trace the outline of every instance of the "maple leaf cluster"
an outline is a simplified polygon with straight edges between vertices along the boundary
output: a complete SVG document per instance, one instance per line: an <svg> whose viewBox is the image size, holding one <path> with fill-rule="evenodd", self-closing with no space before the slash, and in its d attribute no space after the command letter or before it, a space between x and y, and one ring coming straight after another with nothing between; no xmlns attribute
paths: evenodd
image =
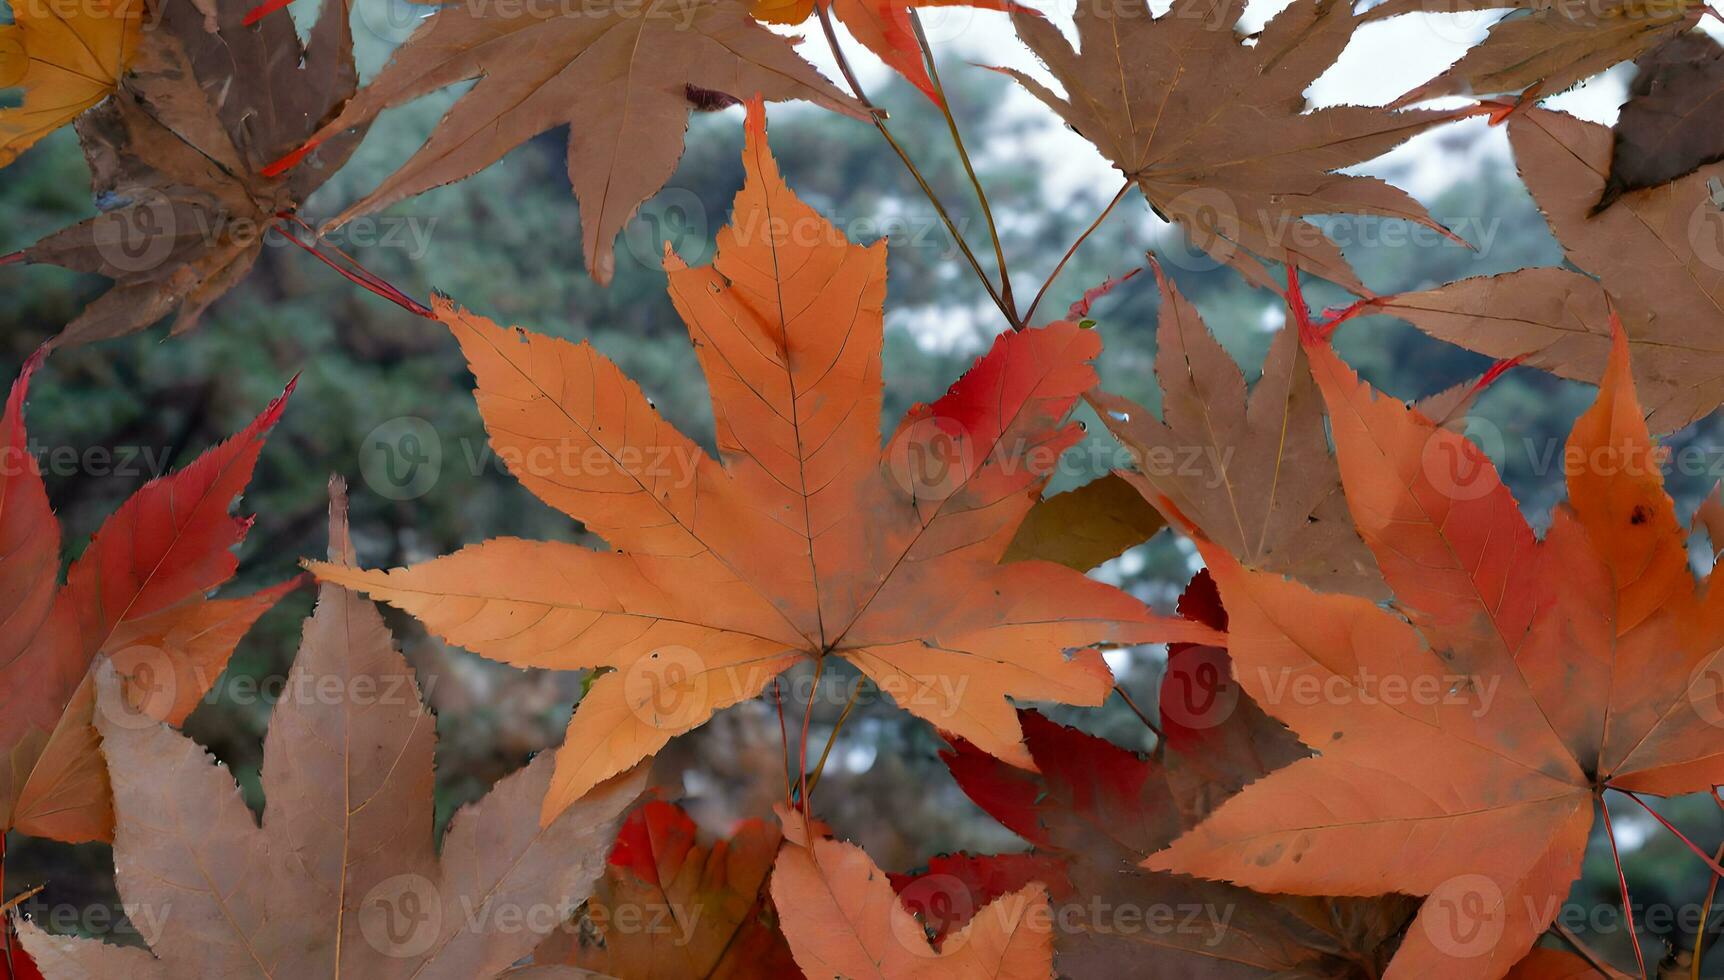
<svg viewBox="0 0 1724 980"><path fill-rule="evenodd" d="M1724 404L1724 261L1706 232L1724 204L1717 120L1724 48L1696 31L1698 3L1465 1L1459 9L1511 11L1449 69L1385 107L1306 108L1304 92L1373 23L1430 8L1295 0L1249 38L1235 32L1244 2L1081 0L1069 34L1013 0L964 4L1006 14L1052 78L1001 68L1081 135L1202 251L1285 297L1290 315L1252 385L1159 264L1158 415L1097 386L1104 333L1088 315L1113 280L1044 325L997 296L1013 325L940 397L882 432L886 246L853 243L791 191L767 145L765 102L800 99L889 131L843 61L834 20L945 111L916 9L945 0L670 0L440 5L363 88L357 82L346 0L328 0L303 39L280 2L102 0L70 12L18 4L0 32L0 82L23 87L23 104L0 110L0 165L74 118L103 213L3 259L99 273L115 283L20 371L0 430L0 831L113 845L117 889L147 945L115 946L7 916L5 971L18 976L883 977L1580 977L1618 970L1553 927L1609 806L1716 790L1724 781L1724 591L1695 576L1655 440ZM613 239L676 169L690 113L746 101L743 183L710 265L691 268L667 248L663 269L711 395L716 456L668 423L632 379L594 346L500 325L443 297L408 308L447 327L465 359L491 444L519 483L607 546L496 537L401 569L363 568L350 536L343 485L332 481L327 560L306 562L319 596L264 743L260 817L204 749L178 731L249 628L301 580L219 599L250 521L230 514L294 385L236 436L123 503L61 577L61 534L24 429L27 390L51 347L141 331L175 310L180 333L247 274L269 233L317 232L296 214L387 108L469 81L422 147L336 224L473 174L562 123L590 274L610 279ZM711 836L671 799L643 799L651 758L678 736L835 658L948 741L942 758L962 792L1030 847L1018 853L937 855L916 871L888 872L816 816L807 715L782 804ZM1526 269L1387 296L1371 291L1312 214L1401 219L1451 234L1405 191L1347 170L1454 119L1485 114L1506 125L1518 170L1574 267ZM510 666L592 672L562 741L437 827L434 723L373 599L408 613L445 641ZM1484 453L1452 426L1478 392L1515 363L1599 385L1563 456L1568 498L1538 535ZM1337 328L1374 312L1503 360L1481 379L1410 405L1374 389L1334 352ZM1097 707L1118 690L1102 649L1168 644L1151 756L1056 723L1020 702ZM1190 539L1204 564L1171 616L1085 573L1170 526ZM1082 399L1135 464L1074 490L1048 494ZM1538 107L1539 98L1628 59L1640 72L1615 130ZM768 27L813 19L846 69L847 96ZM1327 319L1305 307L1301 272L1360 297ZM1403 108L1452 94L1501 99L1457 109ZM1695 522L1724 529L1722 496Z"/></svg>

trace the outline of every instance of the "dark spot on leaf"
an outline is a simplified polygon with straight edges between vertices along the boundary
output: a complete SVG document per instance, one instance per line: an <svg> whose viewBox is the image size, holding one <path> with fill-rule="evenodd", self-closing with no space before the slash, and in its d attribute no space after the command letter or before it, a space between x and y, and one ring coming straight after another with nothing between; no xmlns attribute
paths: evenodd
<svg viewBox="0 0 1724 980"><path fill-rule="evenodd" d="M696 111L709 112L719 111L740 104L740 100L722 92L690 85L685 85L685 96Z"/></svg>

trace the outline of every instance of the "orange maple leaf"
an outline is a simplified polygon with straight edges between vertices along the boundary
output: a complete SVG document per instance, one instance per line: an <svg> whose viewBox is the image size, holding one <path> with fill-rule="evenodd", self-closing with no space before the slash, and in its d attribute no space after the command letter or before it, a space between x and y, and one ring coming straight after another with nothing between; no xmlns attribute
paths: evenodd
<svg viewBox="0 0 1724 980"><path fill-rule="evenodd" d="M785 838L774 867L770 888L787 940L798 965L806 975L881 980L1046 980L1053 972L1052 918L1046 886L1035 881L985 904L959 929L943 937L937 949L930 944L923 925L897 896L888 876L857 845L811 834L801 813L779 806Z"/></svg>
<svg viewBox="0 0 1724 980"><path fill-rule="evenodd" d="M0 108L0 168L9 164L29 147L113 93L139 44L145 10L145 0L89 0L71 5L40 0L10 0L13 23L0 24L0 88L22 88L22 105Z"/></svg>
<svg viewBox="0 0 1724 980"><path fill-rule="evenodd" d="M753 697L797 661L842 655L905 709L1011 763L1033 769L1010 697L1097 705L1113 683L1095 645L1215 639L1210 628L1154 614L1129 595L1049 561L999 562L1064 451L1082 435L1066 417L1077 397L1094 384L1100 334L1067 322L1005 335L937 402L912 408L882 452L879 439L885 247L853 245L787 188L765 144L764 108L751 104L744 158L748 175L712 266L692 269L669 257L670 291L691 335L712 395L721 463L662 420L638 388L591 346L500 327L440 300L435 312L454 331L477 379L477 399L495 450L526 487L609 542L614 552L506 537L408 568L364 571L313 563L316 574L407 610L450 642L519 667L609 669L594 681L571 721L543 816L548 820L596 783L640 761L725 706Z"/></svg>
<svg viewBox="0 0 1724 980"><path fill-rule="evenodd" d="M1619 324L1598 399L1573 427L1564 459L1570 497L1540 541L1488 459L1476 445L1372 389L1339 359L1297 301L1293 310L1329 411L1349 507L1397 600L1393 610L1350 596L1322 594L1273 574L1249 570L1207 540L1198 542L1230 611L1229 648L1243 690L1318 752L1252 784L1144 866L1296 894L1370 895L1391 892L1429 896L1385 976L1501 977L1556 917L1578 872L1604 791L1666 795L1700 791L1724 781L1724 703L1717 698L1724 656L1724 589L1697 587L1631 378L1626 337Z"/></svg>

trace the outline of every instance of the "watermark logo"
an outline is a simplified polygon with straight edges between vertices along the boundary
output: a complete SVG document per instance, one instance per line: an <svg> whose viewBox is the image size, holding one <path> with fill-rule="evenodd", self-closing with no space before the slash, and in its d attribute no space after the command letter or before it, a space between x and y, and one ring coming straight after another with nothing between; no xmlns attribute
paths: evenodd
<svg viewBox="0 0 1724 980"><path fill-rule="evenodd" d="M626 667L623 678L624 698L638 718L656 728L680 731L688 729L704 718L708 708L709 675L703 658L691 648L678 645L668 645L654 650Z"/></svg>
<svg viewBox="0 0 1724 980"><path fill-rule="evenodd" d="M1162 258L1175 267L1191 271L1207 271L1215 269L1229 261L1238 249L1241 223L1237 208L1229 195L1212 188L1199 188L1182 193L1171 200L1163 211L1183 234L1170 234L1159 251Z"/></svg>
<svg viewBox="0 0 1724 980"><path fill-rule="evenodd" d="M691 267L705 263L710 248L708 216L704 204L693 192L683 188L666 187L644 204L625 228L623 235L626 250L644 269L663 270L666 245Z"/></svg>
<svg viewBox="0 0 1724 980"><path fill-rule="evenodd" d="M929 953L929 931L948 936L941 953L951 953L963 940L957 933L976 913L975 897L958 877L948 874L931 874L915 880L897 895L901 904L921 918L897 916L890 917L894 936L907 949L925 955Z"/></svg>
<svg viewBox="0 0 1724 980"><path fill-rule="evenodd" d="M1724 727L1724 656L1713 654L1704 659L1691 674L1687 691L1687 697L1696 714L1709 724L1718 727Z"/></svg>
<svg viewBox="0 0 1724 980"><path fill-rule="evenodd" d="M1724 270L1724 182L1717 177L1708 180L1709 197L1697 205L1690 214L1687 229L1687 237L1697 259L1708 267L1717 270Z"/></svg>
<svg viewBox="0 0 1724 980"><path fill-rule="evenodd" d="M932 416L917 420L899 430L887 452L887 465L896 483L914 498L943 499L954 493L969 479L975 468L973 441L958 420L946 417Z"/></svg>
<svg viewBox="0 0 1724 980"><path fill-rule="evenodd" d="M374 37L393 45L402 44L431 15L432 10L422 5L411 3L406 0L360 0L356 3L360 26Z"/></svg>
<svg viewBox="0 0 1724 980"><path fill-rule="evenodd" d="M1484 875L1468 874L1448 879L1438 886L1426 900L1418 919L1427 937L1440 952L1456 958L1473 958L1490 953L1497 946L1505 929L1507 907L1502 891L1494 881Z"/></svg>
<svg viewBox="0 0 1724 980"><path fill-rule="evenodd" d="M1161 710L1167 722L1195 730L1205 730L1220 725L1233 715L1239 702L1240 688L1231 675L1229 661L1224 651L1210 647L1192 647L1170 658L1162 687Z"/></svg>
<svg viewBox="0 0 1724 980"><path fill-rule="evenodd" d="M359 911L361 933L373 949L387 956L405 958L420 956L429 950L441 933L442 907L436 886L423 875L407 873L388 878L371 888L362 900Z"/></svg>
<svg viewBox="0 0 1724 980"><path fill-rule="evenodd" d="M122 273L146 272L160 267L173 252L177 230L177 218L172 201L158 190L142 186L121 189L114 196L116 200L126 202L125 206L106 211L95 219L92 231L97 251L107 265Z"/></svg>
<svg viewBox="0 0 1724 980"><path fill-rule="evenodd" d="M118 728L135 730L153 727L171 717L179 695L179 679L173 659L161 647L149 644L132 644L121 649L110 656L111 663L123 683L122 696L117 702L98 700L99 707L108 722Z"/></svg>
<svg viewBox="0 0 1724 980"><path fill-rule="evenodd" d="M1493 454L1500 459L1505 450L1502 432L1496 425L1482 418L1471 417L1467 419L1464 437L1442 429L1434 432L1424 445L1421 458L1422 473L1431 486L1448 499L1460 501L1478 500L1491 493L1501 485L1491 460Z"/></svg>
<svg viewBox="0 0 1724 980"><path fill-rule="evenodd" d="M427 420L413 416L392 418L372 429L362 443L360 455L361 475L368 487L374 492L393 500L405 500L419 497L430 491L438 481L442 466L442 445L436 430Z"/></svg>

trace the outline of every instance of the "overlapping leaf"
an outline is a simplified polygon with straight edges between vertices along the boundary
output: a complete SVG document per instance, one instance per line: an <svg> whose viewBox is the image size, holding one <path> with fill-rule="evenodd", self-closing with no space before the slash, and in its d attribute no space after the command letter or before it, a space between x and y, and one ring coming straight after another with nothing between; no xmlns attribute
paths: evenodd
<svg viewBox="0 0 1724 980"><path fill-rule="evenodd" d="M911 21L911 12L918 8L962 6L997 11L1008 11L1019 16L1040 16L1036 11L1009 0L752 0L751 11L756 18L767 23L798 24L807 20L818 4L830 11L852 36L935 103L942 101L924 64L924 58Z"/></svg>
<svg viewBox="0 0 1724 980"><path fill-rule="evenodd" d="M798 813L781 808L785 837L771 879L771 894L781 913L785 934L799 966L807 976L889 980L1048 980L1053 969L1046 886L1032 882L990 901L960 928L945 935L937 948L928 941L923 925L900 900L888 878L858 846L811 834Z"/></svg>
<svg viewBox="0 0 1724 980"><path fill-rule="evenodd" d="M0 493L0 619L8 626L0 636L0 828L67 841L108 840L113 832L112 800L92 721L94 690L87 669L97 654L106 654L125 683L124 698L146 716L178 725L208 691L247 627L296 584L292 581L237 599L206 598L236 572L235 548L250 527L250 519L229 515L229 508L248 482L265 438L285 408L286 391L242 432L174 474L150 481L110 516L68 572L66 585L58 588L60 533L28 442L23 413L30 378L44 357L38 353L15 381L0 428L0 452L6 457Z"/></svg>
<svg viewBox="0 0 1724 980"><path fill-rule="evenodd" d="M1709 187L1724 171L1717 163L1666 185L1628 193L1601 214L1588 216L1605 188L1613 142L1610 129L1547 110L1528 109L1513 118L1508 126L1517 166L1570 262L1594 277L1565 269L1537 268L1461 280L1435 289L1383 298L1380 308L1441 339L1499 358L1522 357L1525 363L1568 378L1594 382L1603 374L1611 345L1607 293L1627 332L1637 389L1654 433L1682 428L1724 402L1724 208Z"/></svg>
<svg viewBox="0 0 1724 980"><path fill-rule="evenodd" d="M1139 188L1156 212L1179 224L1193 243L1218 261L1229 262L1258 285L1277 286L1258 260L1286 260L1364 295L1365 291L1332 239L1303 218L1308 215L1342 213L1407 219L1443 230L1415 199L1379 179L1335 172L1379 156L1417 133L1451 118L1451 114L1343 106L1306 111L1304 91L1341 55L1361 21L1346 3L1298 0L1274 17L1250 45L1233 30L1245 7L1243 0L1178 0L1161 17L1153 17L1145 0L1079 0L1075 13L1077 48L1041 17L1015 17L1019 35L1053 73L1068 94L1064 98L1023 73L1008 72L1078 131Z"/></svg>
<svg viewBox="0 0 1724 980"><path fill-rule="evenodd" d="M1697 588L1631 379L1628 340L1619 327L1597 403L1575 424L1565 458L1569 497L1542 541L1536 538L1490 462L1475 445L1361 382L1296 308L1315 376L1327 402L1350 511L1397 599L1394 611L1243 567L1222 548L1199 539L1229 612L1229 649L1241 688L1318 752L1252 784L1146 865L1230 881L1256 889L1311 894L1373 894L1392 891L1429 896L1385 976L1499 977L1524 956L1561 907L1580 869L1598 798L1606 790L1667 795L1704 790L1724 779L1724 733L1715 696L1724 633L1723 590Z"/></svg>
<svg viewBox="0 0 1724 980"><path fill-rule="evenodd" d="M1161 295L1155 368L1162 391L1162 419L1127 399L1097 390L1086 396L1108 428L1132 454L1136 469L1120 473L1149 499L1170 498L1185 516L1246 565L1285 573L1327 590L1379 595L1384 592L1372 558L1348 520L1337 467L1330 455L1319 396L1293 330L1283 330L1272 342L1259 379L1248 393L1243 374L1172 281L1155 265Z"/></svg>
<svg viewBox="0 0 1724 980"><path fill-rule="evenodd" d="M777 978L798 976L767 893L768 877L782 838L777 829L756 818L740 823L727 839L705 846L698 843L698 827L674 804L652 801L635 810L622 824L604 876L579 914L561 932L550 937L534 954L537 964L568 964L603 975L641 980L688 980L756 977Z"/></svg>
<svg viewBox="0 0 1724 980"><path fill-rule="evenodd" d="M386 67L309 142L309 147L374 119L380 111L465 80L478 79L442 119L424 146L383 184L337 217L337 224L470 175L494 163L519 144L562 123L571 127L567 168L581 209L584 254L593 277L607 283L615 270L611 243L640 205L665 185L681 156L689 114L697 106L760 95L770 100L804 99L840 113L866 118L859 104L836 89L796 54L789 42L753 22L742 0L600 0L570 5L507 2L444 5L397 50Z"/></svg>
<svg viewBox="0 0 1724 980"><path fill-rule="evenodd" d="M22 88L22 105L0 108L0 168L12 163L21 152L113 93L138 48L146 7L145 0L93 0L83 3L57 3L50 0L8 0L12 23L0 24L0 88Z"/></svg>
<svg viewBox="0 0 1724 980"><path fill-rule="evenodd" d="M441 301L437 313L455 334L477 378L477 398L494 446L525 486L608 541L617 551L500 538L406 569L367 571L319 565L316 573L410 611L450 642L511 664L561 669L604 668L573 716L544 814L550 818L597 782L627 767L732 703L758 695L772 678L798 661L842 655L904 708L1018 765L1031 766L1009 697L1098 705L1111 690L1111 676L1094 645L1205 638L1212 630L1150 613L1136 598L1044 561L999 562L1063 452L1082 435L1065 416L1093 382L1100 335L1067 322L1005 335L935 404L915 406L881 450L879 436L885 246L856 247L789 192L765 146L764 108L751 104L745 161L749 174L711 267L691 269L670 258L670 292L689 330L711 389L721 463L663 421L637 387L592 347L502 328Z"/></svg>
<svg viewBox="0 0 1724 980"><path fill-rule="evenodd" d="M1054 900L1056 965L1063 976L1127 976L1151 978L1370 977L1386 962L1417 904L1401 895L1359 900L1270 895L1133 868L1248 783L1306 754L1288 731L1243 697L1228 678L1226 653L1218 648L1183 646L1174 649L1161 696L1165 744L1153 761L1025 710L1021 722L1042 774L1024 773L1002 765L959 739L943 758L970 799L1037 848L1029 855L960 856L931 864L925 873L899 882L904 891L948 912L940 927L959 928L975 907L1034 881L1047 886ZM1213 626L1226 626L1212 582L1200 575L1180 604L1183 611Z"/></svg>
<svg viewBox="0 0 1724 980"><path fill-rule="evenodd" d="M1706 6L1698 0L1591 0L1585 3L1562 3L1534 0L1390 0L1366 14L1372 20L1421 11L1441 14L1501 10L1509 14L1493 24L1486 38L1436 78L1417 87L1397 100L1402 105L1449 95L1515 95L1531 99L1560 92L1623 61L1630 60L1696 25Z"/></svg>
<svg viewBox="0 0 1724 980"><path fill-rule="evenodd" d="M644 786L644 772L619 776L541 829L537 809L553 770L548 753L498 783L486 798L457 812L438 845L433 800L434 717L422 706L414 676L373 605L337 586L324 584L266 738L262 779L267 803L260 828L228 775L193 741L128 709L117 673L105 664L97 673L99 727L115 798L117 883L127 907L168 909L145 950L22 928L24 944L51 980L97 976L168 978L215 976L483 978L497 975L528 953L559 920L548 913L575 906L589 894L621 817ZM330 517L330 560L352 561L343 492L335 486Z"/></svg>
<svg viewBox="0 0 1724 980"><path fill-rule="evenodd" d="M1610 173L1595 212L1605 209L1627 191L1656 187L1694 172L1702 166L1724 160L1724 45L1700 31L1673 36L1636 61L1637 73L1616 124Z"/></svg>
<svg viewBox="0 0 1724 980"><path fill-rule="evenodd" d="M195 2L167 2L140 44L130 71L113 97L79 119L78 128L101 214L46 238L18 254L21 261L56 265L113 279L114 285L68 324L56 343L83 343L143 330L176 310L175 334L193 328L207 308L244 278L262 252L267 234L343 164L357 143L357 135L325 144L313 160L286 177L264 176L264 165L301 143L357 86L346 0L329 0L304 46L287 11L279 10L250 25L244 22L249 0L211 0L211 15Z"/></svg>

